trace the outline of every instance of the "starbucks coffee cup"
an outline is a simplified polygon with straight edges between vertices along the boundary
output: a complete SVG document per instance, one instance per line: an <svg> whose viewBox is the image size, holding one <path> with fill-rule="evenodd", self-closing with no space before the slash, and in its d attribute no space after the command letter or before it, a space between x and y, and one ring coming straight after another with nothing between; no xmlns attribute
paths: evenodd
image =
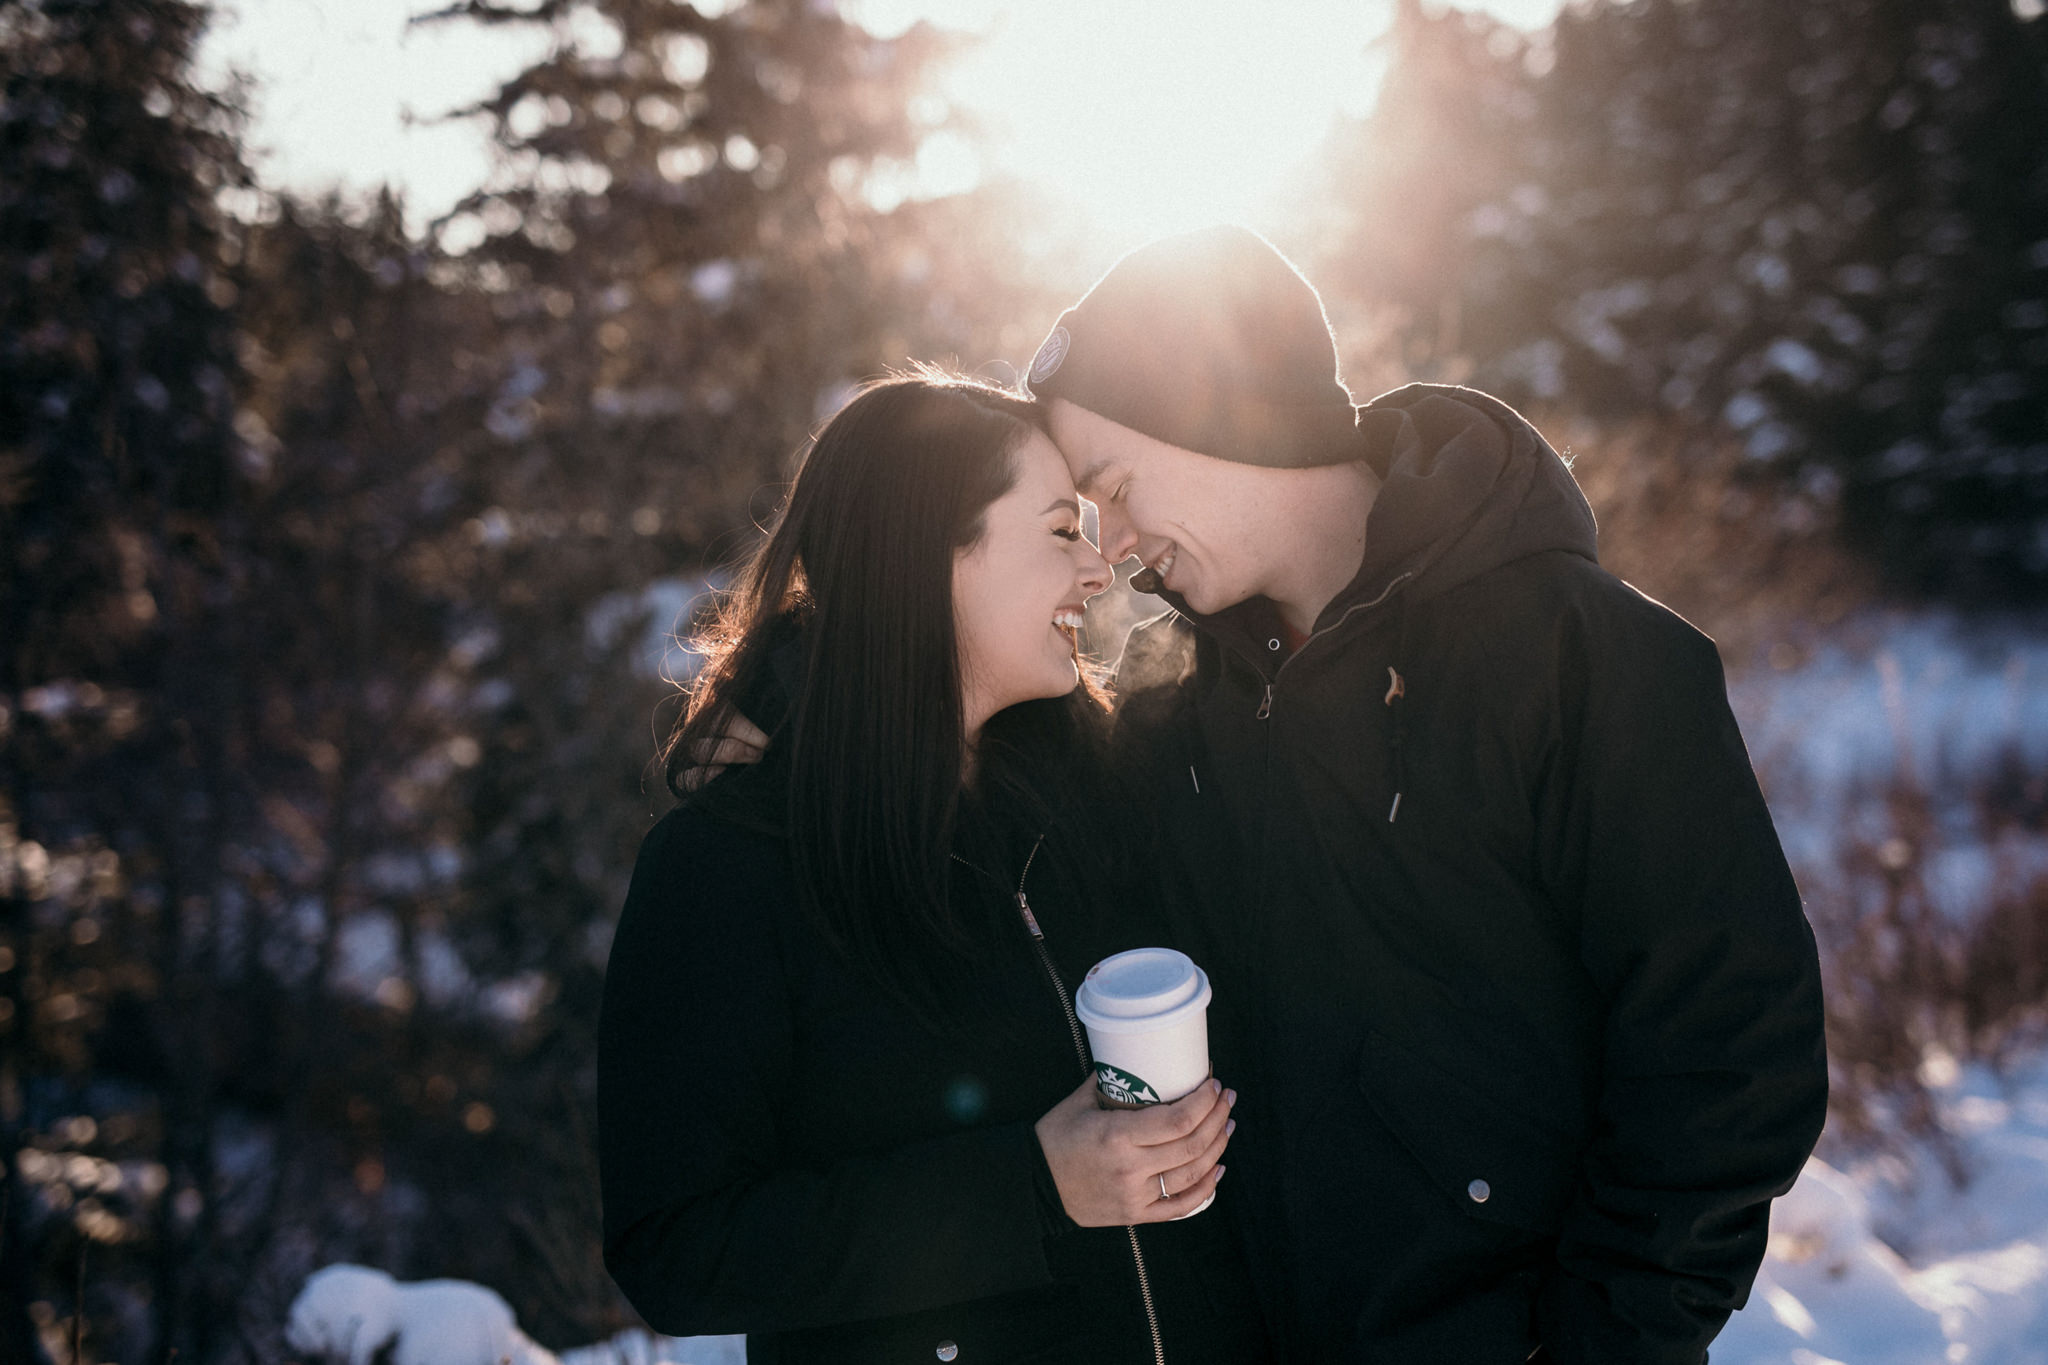
<svg viewBox="0 0 2048 1365"><path fill-rule="evenodd" d="M1076 996L1076 1010L1086 1028L1102 1097L1114 1107L1139 1107L1178 1100L1209 1078L1206 1012L1213 993L1205 973L1184 954L1168 948L1140 948L1117 954L1091 967Z"/></svg>
<svg viewBox="0 0 2048 1365"><path fill-rule="evenodd" d="M1142 1107L1182 1099L1210 1078L1206 1012L1213 993L1205 973L1186 955L1168 948L1139 948L1111 956L1091 968L1075 996L1076 1011L1085 1027L1096 1068L1098 1096L1110 1107ZM1204 1203L1182 1218L1202 1211L1214 1197Z"/></svg>

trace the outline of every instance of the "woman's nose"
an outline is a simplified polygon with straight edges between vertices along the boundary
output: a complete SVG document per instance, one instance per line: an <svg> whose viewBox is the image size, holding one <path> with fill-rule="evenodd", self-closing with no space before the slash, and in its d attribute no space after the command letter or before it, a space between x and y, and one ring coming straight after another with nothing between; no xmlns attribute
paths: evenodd
<svg viewBox="0 0 2048 1365"><path fill-rule="evenodd" d="M1083 561L1077 576L1077 582L1084 595L1084 601L1104 591L1114 579L1114 573L1109 561L1084 539L1078 545Z"/></svg>

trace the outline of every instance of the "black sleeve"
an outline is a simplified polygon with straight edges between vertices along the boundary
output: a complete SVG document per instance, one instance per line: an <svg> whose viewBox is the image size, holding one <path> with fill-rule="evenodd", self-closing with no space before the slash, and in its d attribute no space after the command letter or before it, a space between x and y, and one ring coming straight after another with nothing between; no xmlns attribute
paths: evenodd
<svg viewBox="0 0 2048 1365"><path fill-rule="evenodd" d="M1037 1144L1030 1123L1019 1123L952 1134L878 1153L804 1166L782 1163L784 1116L806 1100L791 1085L796 1034L783 932L790 918L780 843L687 809L662 821L644 842L611 950L600 1017L598 1103L605 1263L629 1300L655 1330L672 1335L784 1330L891 1315L1047 1283Z"/></svg>
<svg viewBox="0 0 2048 1365"><path fill-rule="evenodd" d="M1540 1327L1547 1349L1564 1365L1617 1362L1698 1365L1729 1314L1745 1302L1765 1248L1769 1201L1793 1183L1821 1130L1827 1082L1818 958L1811 932L1727 700L1713 643L1664 609L1632 594L1566 626L1557 721L1560 743L1542 801L1544 876L1560 908L1577 915L1582 960L1608 1002L1595 1138L1559 1243L1557 1271L1541 1296Z"/></svg>

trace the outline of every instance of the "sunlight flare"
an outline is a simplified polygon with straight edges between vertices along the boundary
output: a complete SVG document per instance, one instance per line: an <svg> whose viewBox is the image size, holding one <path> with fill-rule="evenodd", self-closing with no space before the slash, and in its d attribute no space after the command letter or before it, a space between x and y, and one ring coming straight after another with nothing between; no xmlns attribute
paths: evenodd
<svg viewBox="0 0 2048 1365"><path fill-rule="evenodd" d="M1313 151L1335 115L1369 111L1384 69L1384 51L1376 42L1390 23L1391 3L1322 3L1249 8L1213 0L1105 5L1050 0L1028 6L865 0L845 6L849 17L884 32L923 18L985 34L941 79L944 97L988 126L990 169L1030 181L1083 208L1104 230L1142 235L1254 214ZM959 188L957 172L944 188Z"/></svg>

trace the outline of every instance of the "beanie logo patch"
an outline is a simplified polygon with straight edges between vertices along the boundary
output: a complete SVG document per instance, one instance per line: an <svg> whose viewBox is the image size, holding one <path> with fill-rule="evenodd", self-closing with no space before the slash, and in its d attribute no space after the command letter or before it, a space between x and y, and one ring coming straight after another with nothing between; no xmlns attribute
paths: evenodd
<svg viewBox="0 0 2048 1365"><path fill-rule="evenodd" d="M1029 382L1033 384L1042 383L1058 371L1066 357L1071 344L1071 336L1064 326L1056 326L1040 347L1030 367Z"/></svg>

